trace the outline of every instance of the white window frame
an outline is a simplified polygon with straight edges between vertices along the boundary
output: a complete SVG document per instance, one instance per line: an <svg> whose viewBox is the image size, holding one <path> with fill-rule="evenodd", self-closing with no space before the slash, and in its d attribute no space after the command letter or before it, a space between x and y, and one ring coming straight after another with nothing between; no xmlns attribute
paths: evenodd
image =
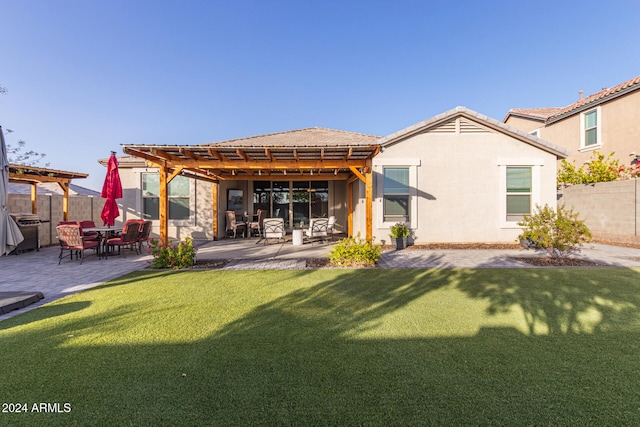
<svg viewBox="0 0 640 427"><path fill-rule="evenodd" d="M529 135L539 138L541 138L541 128L538 128L529 132Z"/></svg>
<svg viewBox="0 0 640 427"><path fill-rule="evenodd" d="M391 227L395 222L384 221L384 167L409 168L409 228L414 229L418 228L418 205L417 188L418 176L417 171L421 163L420 159L412 158L393 158L383 159L374 159L373 170L376 177L376 193L374 202L376 211L376 222L377 228L385 229Z"/></svg>
<svg viewBox="0 0 640 427"><path fill-rule="evenodd" d="M536 206L540 205L541 197L541 169L544 164L544 159L538 159L530 158L528 159L498 159L499 174L500 178L499 193L499 199L498 206L500 207L499 212L500 217L499 222L501 228L523 228L517 225L518 221L507 221L507 167L532 167L532 181L531 204L532 213Z"/></svg>
<svg viewBox="0 0 640 427"><path fill-rule="evenodd" d="M596 150L602 148L602 137L601 133L602 129L601 120L602 115L601 112L601 107L597 106L596 108L590 109L585 111L580 114L580 146L579 151L582 152ZM586 146L586 115L595 111L596 113L596 137L597 141L596 144Z"/></svg>
<svg viewBox="0 0 640 427"><path fill-rule="evenodd" d="M190 180L189 203L189 219L177 220L168 219L168 225L176 227L191 227L196 225L196 192L197 180L190 178L186 178ZM136 197L136 203L140 218L143 218L144 200L142 192L143 174L159 174L159 169L153 168L134 168L133 172L138 175L137 180L139 185ZM160 222L159 219L153 219L152 222L154 226L159 226Z"/></svg>

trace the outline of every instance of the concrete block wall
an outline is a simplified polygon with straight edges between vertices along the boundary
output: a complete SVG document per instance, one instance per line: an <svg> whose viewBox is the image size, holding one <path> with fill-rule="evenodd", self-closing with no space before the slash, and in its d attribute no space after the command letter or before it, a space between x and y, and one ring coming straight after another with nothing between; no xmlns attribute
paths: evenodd
<svg viewBox="0 0 640 427"><path fill-rule="evenodd" d="M63 218L63 196L59 195L43 195L39 194L37 197L37 214L42 222L39 230L40 246L42 247L59 244L56 235L55 227ZM104 199L86 196L69 196L69 221L76 221L87 220L91 219L98 225L103 225L100 216L104 203ZM8 203L8 209L10 213L32 213L32 208L30 195L16 194L9 194Z"/></svg>
<svg viewBox="0 0 640 427"><path fill-rule="evenodd" d="M562 188L559 192L558 205L563 204L574 209L585 222L593 234L594 239L619 243L627 243L640 244L640 184L638 179L600 183L588 185L575 185Z"/></svg>

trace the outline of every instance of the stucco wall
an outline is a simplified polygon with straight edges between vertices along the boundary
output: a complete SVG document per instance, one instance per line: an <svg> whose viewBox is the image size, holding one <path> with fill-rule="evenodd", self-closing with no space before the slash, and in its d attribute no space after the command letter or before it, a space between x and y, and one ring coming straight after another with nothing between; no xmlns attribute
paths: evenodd
<svg viewBox="0 0 640 427"><path fill-rule="evenodd" d="M573 208L586 223L593 235L594 239L622 243L640 243L640 185L638 179L631 180L599 183L591 185L575 185L562 188L559 192L559 203Z"/></svg>
<svg viewBox="0 0 640 427"><path fill-rule="evenodd" d="M634 152L640 155L640 108L640 89L629 94L612 100L601 105L601 131L602 145L596 149L606 155L615 151L615 157L623 164L628 165L633 158L630 153ZM562 120L549 124L542 129L540 134L541 138L566 149L571 153L568 160L573 161L579 166L591 159L594 149L586 149L580 150L580 112ZM528 132L540 126L538 121L510 117L506 123L512 126Z"/></svg>
<svg viewBox="0 0 640 427"><path fill-rule="evenodd" d="M59 195L47 195L37 194L37 214L42 223L39 229L40 246L58 245L55 228L59 221L63 221L63 196ZM68 217L70 221L92 220L98 225L103 225L100 216L104 203L104 199L86 196L69 196L69 208ZM31 213L32 209L30 195L16 194L9 194L8 201L8 209L10 213Z"/></svg>
<svg viewBox="0 0 640 427"><path fill-rule="evenodd" d="M505 194L500 190L502 178L498 160L533 162L541 164L539 182L533 184L539 186L539 203L555 206L556 202L555 176L556 172L556 156L501 133L486 131L478 131L470 133L426 132L384 148L374 161L374 193L376 197L373 210L374 234L378 240L389 240L389 228L382 223L382 171L381 162L399 159L398 165L402 165L403 159L418 159L417 176L417 215L412 220L414 243L443 242L514 242L520 233L520 228L502 224L503 214L501 204Z"/></svg>
<svg viewBox="0 0 640 427"><path fill-rule="evenodd" d="M188 236L194 239L213 240L213 221L211 216L212 208L212 184L207 182L191 180L190 189L191 216L189 220L177 221L169 220L168 232L170 240L181 240ZM149 168L127 168L121 166L119 170L123 189L123 198L119 200L121 214L116 223L121 226L127 219L138 219L142 218L143 203L141 190L142 186L142 173L157 173L157 169ZM159 233L159 221L153 220L152 237L157 237ZM226 192L220 193L220 197L226 197ZM221 226L224 227L224 221Z"/></svg>

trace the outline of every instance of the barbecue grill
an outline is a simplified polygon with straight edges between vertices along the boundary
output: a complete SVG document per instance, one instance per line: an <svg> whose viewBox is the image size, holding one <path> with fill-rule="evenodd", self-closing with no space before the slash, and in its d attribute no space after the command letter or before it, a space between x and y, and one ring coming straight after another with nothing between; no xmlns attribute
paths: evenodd
<svg viewBox="0 0 640 427"><path fill-rule="evenodd" d="M41 223L40 219L36 214L26 213L11 213L10 215L17 224L24 238L24 240L12 251L17 254L25 251L35 249L38 251L40 246L39 241L39 227Z"/></svg>

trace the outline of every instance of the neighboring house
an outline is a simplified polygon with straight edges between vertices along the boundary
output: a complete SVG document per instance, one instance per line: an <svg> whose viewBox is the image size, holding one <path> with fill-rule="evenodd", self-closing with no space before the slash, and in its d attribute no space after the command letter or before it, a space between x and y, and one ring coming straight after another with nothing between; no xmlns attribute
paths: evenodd
<svg viewBox="0 0 640 427"><path fill-rule="evenodd" d="M269 215L283 218L289 230L308 223L309 218L336 216L339 230L348 235L362 234L389 243L389 229L395 222L407 222L412 230L414 242L514 242L520 232L517 222L538 204L556 205L556 161L567 156L565 150L515 128L462 107L459 107L383 138L370 135L320 128L311 128L208 144L164 146L127 144L122 147L129 156L120 157L120 173L124 191L122 221L132 218L149 218L154 220L154 231L162 233L161 170L167 175L167 238L180 239L188 236L203 239L223 238L225 234L224 211L228 209L251 214L260 209L269 209Z"/></svg>
<svg viewBox="0 0 640 427"><path fill-rule="evenodd" d="M566 107L550 108L519 108L511 109L503 120L505 124L512 126L560 146L571 152L568 160L575 161L578 166L590 160L595 150L607 155L613 152L621 164L628 165L640 157L640 75L616 86L583 98L581 93L578 101Z"/></svg>
<svg viewBox="0 0 640 427"><path fill-rule="evenodd" d="M64 192L58 183L52 182L45 182L37 184L37 195L63 195ZM70 183L69 186L69 196L85 196L100 197L100 192ZM31 185L27 184L23 184L9 183L8 194L22 194L27 195L31 193Z"/></svg>

